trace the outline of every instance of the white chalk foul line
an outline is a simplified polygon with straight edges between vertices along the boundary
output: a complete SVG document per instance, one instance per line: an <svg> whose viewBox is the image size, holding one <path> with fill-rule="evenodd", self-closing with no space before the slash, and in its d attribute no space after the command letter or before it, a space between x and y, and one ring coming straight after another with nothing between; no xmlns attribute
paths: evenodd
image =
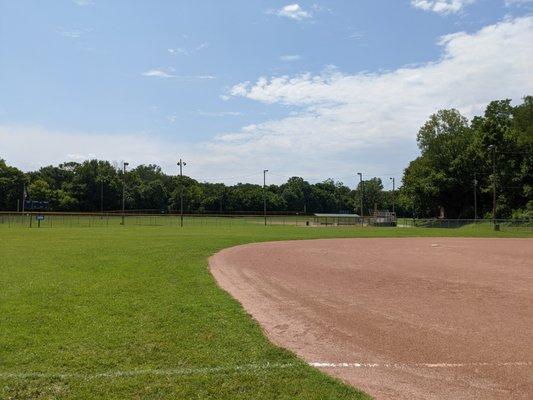
<svg viewBox="0 0 533 400"><path fill-rule="evenodd" d="M457 368L480 367L522 367L533 366L533 362L512 362L492 363L488 362L468 363L340 363L318 362L313 362L309 365L319 368L393 368L395 369L419 367L432 368Z"/></svg>
<svg viewBox="0 0 533 400"><path fill-rule="evenodd" d="M85 373L19 372L0 372L0 379L79 379L83 380L102 379L143 376L202 376L227 373L239 373L256 372L277 369L293 368L303 365L292 363L267 363L263 364L249 364L237 366L225 366L215 367L193 368L153 369L121 370L109 371L91 374ZM320 362L310 362L310 366L318 368L391 368L395 369L419 367L432 368L452 368L475 367L526 367L533 366L533 362L514 362L492 363L485 362L475 363L342 363Z"/></svg>
<svg viewBox="0 0 533 400"><path fill-rule="evenodd" d="M91 374L83 373L59 373L37 372L22 372L18 373L4 372L0 372L0 378L7 379L80 379L89 380L93 379L131 377L142 376L194 376L192 375L202 376L227 373L241 373L262 371L276 369L281 369L295 367L299 364L284 363L267 363L263 364L251 364L236 366L206 367L202 368L184 368L162 369L117 370Z"/></svg>

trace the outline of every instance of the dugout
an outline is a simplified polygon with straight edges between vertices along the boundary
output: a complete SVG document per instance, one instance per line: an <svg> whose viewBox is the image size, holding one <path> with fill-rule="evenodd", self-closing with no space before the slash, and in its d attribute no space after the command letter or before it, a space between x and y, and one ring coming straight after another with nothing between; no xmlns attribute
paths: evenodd
<svg viewBox="0 0 533 400"><path fill-rule="evenodd" d="M330 225L334 226L351 225L357 225L361 223L361 217L357 214L345 214L337 213L339 214L331 213L314 213L314 219L315 225Z"/></svg>

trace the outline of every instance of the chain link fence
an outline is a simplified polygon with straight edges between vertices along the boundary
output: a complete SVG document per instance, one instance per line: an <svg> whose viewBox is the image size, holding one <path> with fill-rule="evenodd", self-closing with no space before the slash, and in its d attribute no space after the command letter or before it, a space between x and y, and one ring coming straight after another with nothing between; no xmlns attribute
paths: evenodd
<svg viewBox="0 0 533 400"><path fill-rule="evenodd" d="M125 225L130 226L181 226L181 216L177 214L135 214L99 213L27 213L0 212L0 227L52 228L57 227L108 227ZM188 214L183 216L183 226L232 226L255 225L281 226L322 227L347 227L371 229L381 229L378 227L373 227L370 218L358 219L350 223L328 222L310 215L269 215L265 218L261 215L192 215ZM516 231L522 231L533 232L533 219L498 219L494 221L486 219L424 219L398 218L396 227L400 229L417 228L427 228L485 230Z"/></svg>

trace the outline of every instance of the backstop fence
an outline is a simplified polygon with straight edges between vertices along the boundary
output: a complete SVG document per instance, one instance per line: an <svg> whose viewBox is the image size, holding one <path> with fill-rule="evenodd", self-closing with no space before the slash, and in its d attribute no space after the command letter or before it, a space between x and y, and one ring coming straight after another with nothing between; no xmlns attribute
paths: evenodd
<svg viewBox="0 0 533 400"><path fill-rule="evenodd" d="M40 228L69 227L89 227L136 226L182 226L182 217L178 214L145 214L89 213L74 213L0 212L0 228L11 227ZM187 214L183 217L183 226L228 226L251 225L316 227L335 227L374 228L372 217L359 218L353 223L336 223L333 219L328 220L320 219L312 215L267 215L265 219L264 215L221 215ZM498 219L494 221L487 219L425 219L397 218L397 229L418 228L472 229L485 229L507 231L528 231L533 232L533 219Z"/></svg>

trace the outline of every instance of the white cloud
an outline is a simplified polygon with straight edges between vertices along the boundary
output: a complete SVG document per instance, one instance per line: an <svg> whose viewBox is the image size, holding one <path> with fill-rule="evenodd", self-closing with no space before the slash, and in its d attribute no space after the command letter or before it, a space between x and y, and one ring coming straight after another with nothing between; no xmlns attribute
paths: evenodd
<svg viewBox="0 0 533 400"><path fill-rule="evenodd" d="M294 54L285 54L287 55L283 55L279 58L283 61L288 61L288 62L292 61L296 61L301 59L302 58L300 55Z"/></svg>
<svg viewBox="0 0 533 400"><path fill-rule="evenodd" d="M165 78L171 78L182 81L187 82L198 80L212 80L217 78L212 75L195 75L191 76L183 75L178 75L174 74L174 68L154 68L141 73L142 76L150 77Z"/></svg>
<svg viewBox="0 0 533 400"><path fill-rule="evenodd" d="M296 4L289 4L285 6L280 9L273 11L276 15L300 21L301 20L308 19L312 17L311 13L303 9L299 4L295 3Z"/></svg>
<svg viewBox="0 0 533 400"><path fill-rule="evenodd" d="M445 14L456 13L462 10L465 6L474 2L476 0L411 0L411 5L415 7L426 11L430 11L441 14Z"/></svg>
<svg viewBox="0 0 533 400"><path fill-rule="evenodd" d="M172 78L176 76L172 74L169 69L155 68L156 69L151 69L142 73L143 76L151 77L166 78Z"/></svg>
<svg viewBox="0 0 533 400"><path fill-rule="evenodd" d="M73 0L73 2L79 6L83 6L94 5L95 3L95 1L93 0Z"/></svg>
<svg viewBox="0 0 533 400"><path fill-rule="evenodd" d="M2 150L1 158L5 158L7 162L25 170L37 169L44 165L57 164L67 161L81 161L92 158L106 159L110 161L126 160L131 161L132 165L157 162L158 157L162 158L162 163L170 169L177 150L180 146L175 143L168 143L163 140L154 140L154 136L146 133L100 134L81 132L64 132L52 131L37 127L5 126L0 125L0 146Z"/></svg>
<svg viewBox="0 0 533 400"><path fill-rule="evenodd" d="M511 6L515 5L519 6L533 3L533 0L505 0L505 5L507 6Z"/></svg>
<svg viewBox="0 0 533 400"><path fill-rule="evenodd" d="M177 55L188 55L189 53L186 49L180 48L168 48L167 50L170 54Z"/></svg>
<svg viewBox="0 0 533 400"><path fill-rule="evenodd" d="M235 111L230 111L210 112L201 110L197 110L193 112L195 115L213 117L217 117L236 116L240 116L245 115L241 112Z"/></svg>
<svg viewBox="0 0 533 400"><path fill-rule="evenodd" d="M195 51L199 51L204 49L208 47L209 47L210 44L208 42L204 42L202 43L197 46L196 45Z"/></svg>
<svg viewBox="0 0 533 400"><path fill-rule="evenodd" d="M350 33L348 37L350 39L354 39L358 40L363 38L365 36L361 33L356 31L354 31Z"/></svg>
<svg viewBox="0 0 533 400"><path fill-rule="evenodd" d="M193 47L189 46L187 48L185 47L167 48L167 50L170 54L175 55L179 55L186 56L191 55L197 52L199 52L210 46L210 42L202 42ZM186 36L183 37L186 38Z"/></svg>
<svg viewBox="0 0 533 400"><path fill-rule="evenodd" d="M269 104L282 104L301 111L296 115L257 124L250 128L220 136L210 144L212 152L234 156L233 162L253 165L261 161L283 165L298 163L310 175L317 173L321 167L316 164L317 159L329 162L345 173L357 162L369 163L372 157L387 166L387 160L379 155L396 146L411 146L419 128L430 115L439 109L456 107L468 116L481 112L490 100L510 97L517 102L524 95L533 93L533 24L533 16L493 24L473 34L462 32L443 37L438 44L443 47L441 60L412 67L404 67L389 72L346 74L332 68L319 75L305 74L293 76L261 77L255 83L243 82L230 89L229 95ZM354 154L363 151L367 152L366 161L353 160ZM414 154L403 154L402 168Z"/></svg>
<svg viewBox="0 0 533 400"><path fill-rule="evenodd" d="M87 30L83 29L69 29L60 28L56 29L56 31L59 35L72 39L76 39L80 38L83 34L87 33Z"/></svg>

